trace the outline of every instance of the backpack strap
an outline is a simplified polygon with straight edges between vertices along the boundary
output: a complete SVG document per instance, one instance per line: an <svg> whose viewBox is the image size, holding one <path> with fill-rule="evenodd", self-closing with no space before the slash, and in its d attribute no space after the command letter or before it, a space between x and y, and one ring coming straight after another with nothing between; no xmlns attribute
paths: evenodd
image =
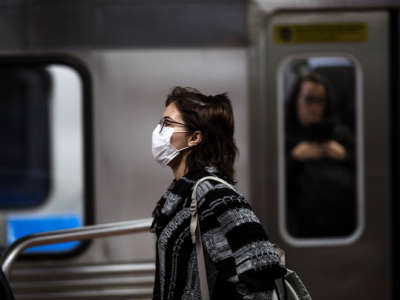
<svg viewBox="0 0 400 300"><path fill-rule="evenodd" d="M190 213L191 213L190 231L193 243L196 247L197 262L199 273L200 284L201 296L202 300L210 300L209 292L205 261L204 252L201 237L200 227L198 215L196 194L198 185L204 181L209 180L213 180L224 184L236 192L237 192L235 188L230 184L224 180L218 177L214 176L206 176L197 181L193 189L191 197Z"/></svg>

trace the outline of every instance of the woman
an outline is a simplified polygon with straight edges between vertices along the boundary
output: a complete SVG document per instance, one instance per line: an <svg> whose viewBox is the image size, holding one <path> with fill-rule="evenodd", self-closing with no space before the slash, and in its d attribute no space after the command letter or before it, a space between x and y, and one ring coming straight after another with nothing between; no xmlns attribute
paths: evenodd
<svg viewBox="0 0 400 300"><path fill-rule="evenodd" d="M160 199L153 213L154 219L151 230L157 235L156 248L156 273L153 300L188 299L201 299L196 255L189 231L191 193L195 182L206 176L218 176L232 184L235 183L233 165L237 151L234 139L234 123L231 103L225 94L206 96L193 89L176 87L167 98L165 111L160 122L153 133L152 147L154 159L164 166L168 165L173 171L175 178L164 195ZM207 273L211 299L268 299L274 286L274 279L282 277L285 271L280 263L279 256L268 239L259 221L242 195L222 184L207 180L199 185L197 191L198 209L202 239L206 257Z"/></svg>
<svg viewBox="0 0 400 300"><path fill-rule="evenodd" d="M288 102L286 124L286 152L288 223L288 230L293 236L303 238L334 237L350 235L355 228L356 220L356 205L354 163L354 143L350 130L339 121L334 112L332 90L329 82L319 74L314 72L299 79L292 92Z"/></svg>

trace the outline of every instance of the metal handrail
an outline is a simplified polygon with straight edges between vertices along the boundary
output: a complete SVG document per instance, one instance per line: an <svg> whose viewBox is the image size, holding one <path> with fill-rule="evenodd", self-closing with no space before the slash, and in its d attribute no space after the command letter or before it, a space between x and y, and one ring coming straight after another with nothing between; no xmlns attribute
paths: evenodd
<svg viewBox="0 0 400 300"><path fill-rule="evenodd" d="M137 220L103 224L88 226L72 229L60 230L34 234L32 234L17 240L9 247L3 257L1 264L2 270L9 280L11 268L16 258L27 248L35 246L51 244L71 241L86 240L103 237L130 234L148 231L152 222L152 218L146 218Z"/></svg>

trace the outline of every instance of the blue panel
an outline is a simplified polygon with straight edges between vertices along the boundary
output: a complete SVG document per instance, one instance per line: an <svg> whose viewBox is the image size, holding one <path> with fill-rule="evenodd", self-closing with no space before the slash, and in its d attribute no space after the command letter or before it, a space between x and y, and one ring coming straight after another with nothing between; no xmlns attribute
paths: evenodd
<svg viewBox="0 0 400 300"><path fill-rule="evenodd" d="M49 231L74 228L80 227L82 224L80 217L73 214L64 214L60 215L40 216L10 217L7 219L7 241L9 245L18 239L29 234ZM33 247L28 249L23 253L52 253L67 252L76 248L81 243L77 241L69 242Z"/></svg>

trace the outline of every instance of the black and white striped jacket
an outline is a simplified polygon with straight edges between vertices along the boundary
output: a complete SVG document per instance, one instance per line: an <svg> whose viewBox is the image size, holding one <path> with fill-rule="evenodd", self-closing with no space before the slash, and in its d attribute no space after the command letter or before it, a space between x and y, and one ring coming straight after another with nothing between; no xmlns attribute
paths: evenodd
<svg viewBox="0 0 400 300"><path fill-rule="evenodd" d="M211 299L270 299L275 279L281 277L285 271L280 262L279 257L258 219L244 197L223 184L212 181L204 181L198 186L197 193L199 218L203 244L206 255L207 273L209 284ZM156 246L156 270L153 300L200 300L200 289L195 249L192 243L189 229L191 192L196 181L205 176L218 176L213 168L208 168L197 172L191 172L178 180L174 180L166 192L161 198L153 212L154 221L150 230L157 235Z"/></svg>

